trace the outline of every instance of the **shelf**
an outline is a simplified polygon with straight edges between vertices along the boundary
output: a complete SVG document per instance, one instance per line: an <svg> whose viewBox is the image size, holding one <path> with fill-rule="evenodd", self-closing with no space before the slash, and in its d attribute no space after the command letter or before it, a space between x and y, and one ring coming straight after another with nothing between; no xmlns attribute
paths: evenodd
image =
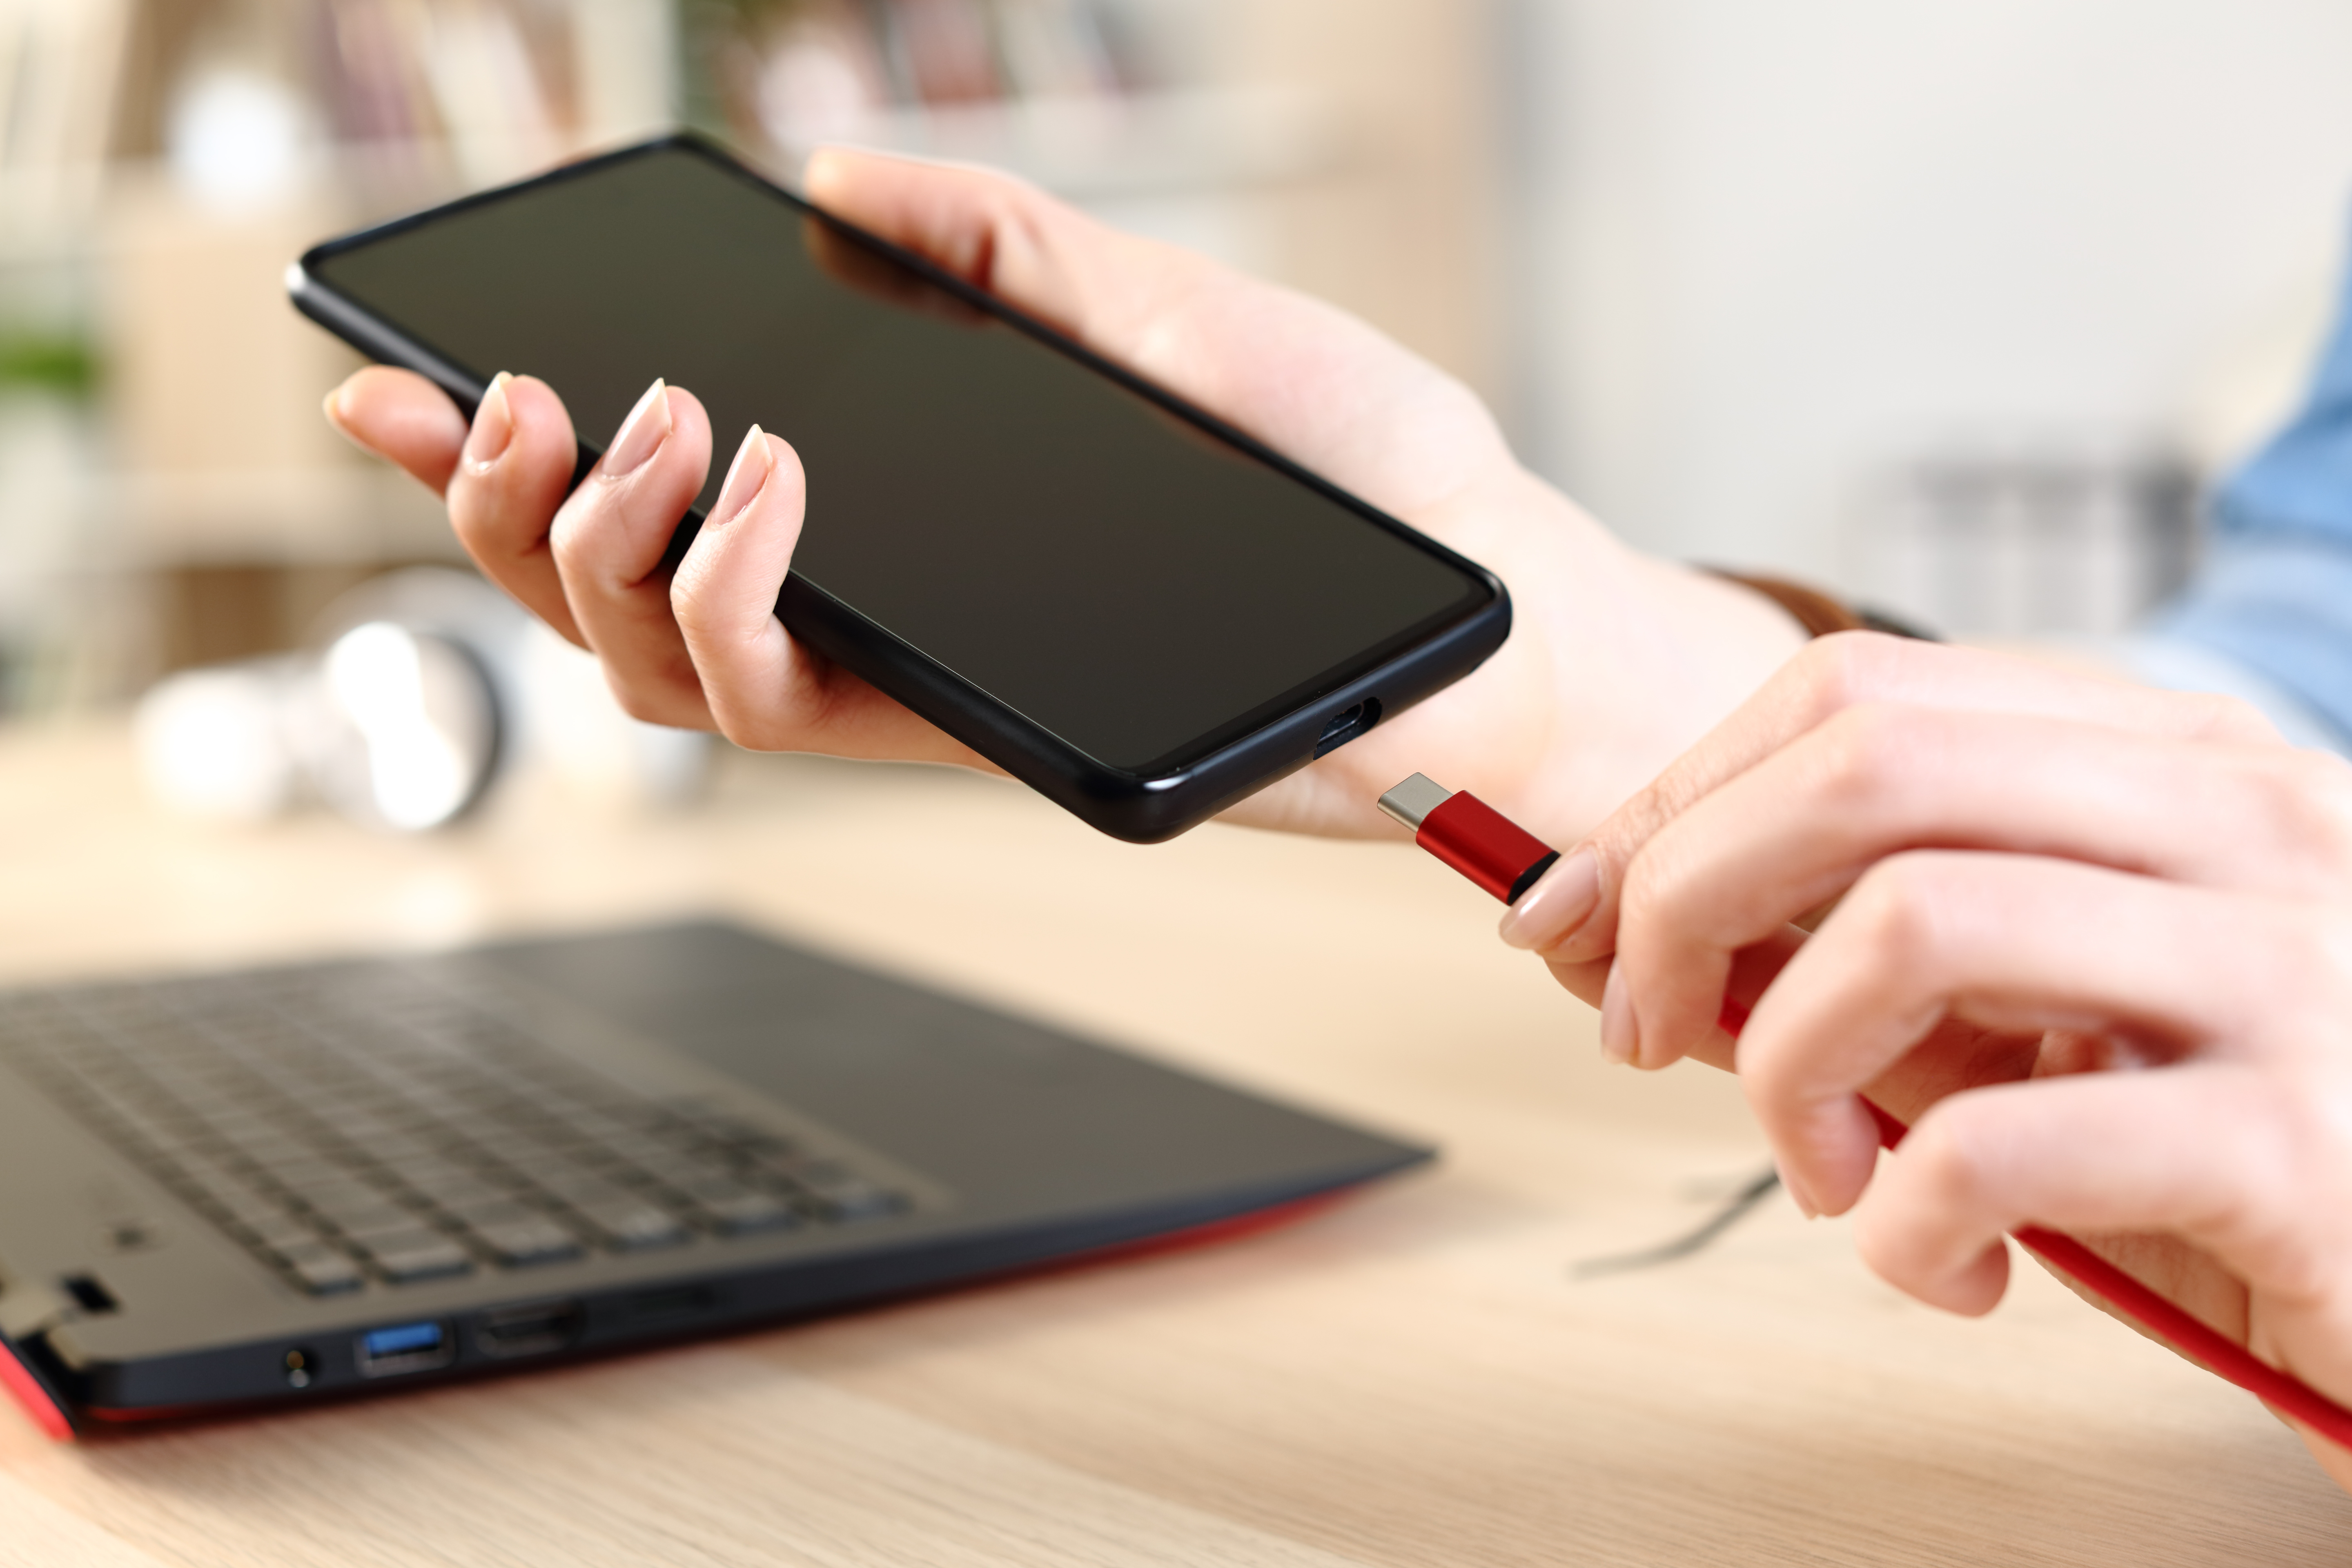
<svg viewBox="0 0 2352 1568"><path fill-rule="evenodd" d="M89 495L93 514L105 520L100 556L106 564L134 570L258 562L301 565L352 564L379 561L462 558L440 502L409 479L382 465L355 461L342 468L281 468L193 474L110 474L96 478Z"/></svg>
<svg viewBox="0 0 2352 1568"><path fill-rule="evenodd" d="M1314 178L1344 165L1349 138L1330 100L1311 91L1272 86L1161 91L1130 96L1029 100L942 108L893 110L849 122L829 140L908 154L986 163L1007 170L1070 199L1084 200L1243 189ZM815 143L787 149L783 162L795 168Z"/></svg>

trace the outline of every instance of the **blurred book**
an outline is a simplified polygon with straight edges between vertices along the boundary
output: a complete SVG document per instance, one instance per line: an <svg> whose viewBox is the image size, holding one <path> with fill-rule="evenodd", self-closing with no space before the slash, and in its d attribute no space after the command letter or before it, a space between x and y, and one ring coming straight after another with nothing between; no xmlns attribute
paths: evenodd
<svg viewBox="0 0 2352 1568"><path fill-rule="evenodd" d="M885 49L903 100L938 106L987 101L1005 97L1005 86L998 71L991 7L977 0L887 0L878 8Z"/></svg>
<svg viewBox="0 0 2352 1568"><path fill-rule="evenodd" d="M310 0L313 88L338 140L396 148L444 143L459 179L475 185L506 178L548 164L575 149L581 141L582 119L572 8L559 0Z"/></svg>
<svg viewBox="0 0 2352 1568"><path fill-rule="evenodd" d="M694 13L702 35L698 55L719 113L733 134L792 154L824 140L905 141L908 121L940 113L951 119L984 112L1116 100L1149 68L1132 58L1139 32L1114 24L1107 0L705 0Z"/></svg>
<svg viewBox="0 0 2352 1568"><path fill-rule="evenodd" d="M100 166L109 152L128 34L128 0L0 0L0 178L6 179L10 196L1 210L16 218L37 216L52 204L93 190Z"/></svg>

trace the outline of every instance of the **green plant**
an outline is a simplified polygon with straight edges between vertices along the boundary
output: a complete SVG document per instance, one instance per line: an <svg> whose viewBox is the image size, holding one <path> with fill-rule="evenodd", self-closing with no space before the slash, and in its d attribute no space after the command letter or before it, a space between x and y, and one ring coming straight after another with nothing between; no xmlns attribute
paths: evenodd
<svg viewBox="0 0 2352 1568"><path fill-rule="evenodd" d="M19 331L0 327L0 389L37 390L74 397L85 397L95 392L101 374L96 348L83 337L54 331Z"/></svg>

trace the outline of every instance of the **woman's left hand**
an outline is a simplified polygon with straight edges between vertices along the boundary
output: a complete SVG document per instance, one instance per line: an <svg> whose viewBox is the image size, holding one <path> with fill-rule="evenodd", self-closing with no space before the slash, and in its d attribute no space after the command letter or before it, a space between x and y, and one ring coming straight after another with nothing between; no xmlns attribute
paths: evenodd
<svg viewBox="0 0 2352 1568"><path fill-rule="evenodd" d="M2223 700L2145 690L1990 655L1855 633L1814 643L1754 699L1577 847L1505 920L1506 939L1542 952L1568 988L1601 1005L1604 1052L1651 1068L1693 1054L1738 1069L1795 1200L1814 1213L1853 1212L1858 1247L1882 1276L1922 1300L1967 1314L1990 1310L2007 1282L2006 1231L2029 1223L2074 1231L2187 1309L2339 1401L2352 1404L2352 766L2285 745L2252 710ZM1915 1126L1900 1152L1882 1163L1864 1095ZM2330 1474L2352 1486L2352 1454L2305 1434ZM1727 1005L1749 1013L1737 1045L1717 1022Z"/></svg>

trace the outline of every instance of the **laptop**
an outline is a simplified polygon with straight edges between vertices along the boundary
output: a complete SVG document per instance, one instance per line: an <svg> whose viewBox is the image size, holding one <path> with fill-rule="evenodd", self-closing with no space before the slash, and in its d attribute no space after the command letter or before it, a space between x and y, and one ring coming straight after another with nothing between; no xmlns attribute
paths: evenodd
<svg viewBox="0 0 2352 1568"><path fill-rule="evenodd" d="M719 922L694 922L392 957L0 993L0 1380L52 1431L236 1406L284 1406L797 1318L1268 1218L1426 1160L1430 1152Z"/></svg>

